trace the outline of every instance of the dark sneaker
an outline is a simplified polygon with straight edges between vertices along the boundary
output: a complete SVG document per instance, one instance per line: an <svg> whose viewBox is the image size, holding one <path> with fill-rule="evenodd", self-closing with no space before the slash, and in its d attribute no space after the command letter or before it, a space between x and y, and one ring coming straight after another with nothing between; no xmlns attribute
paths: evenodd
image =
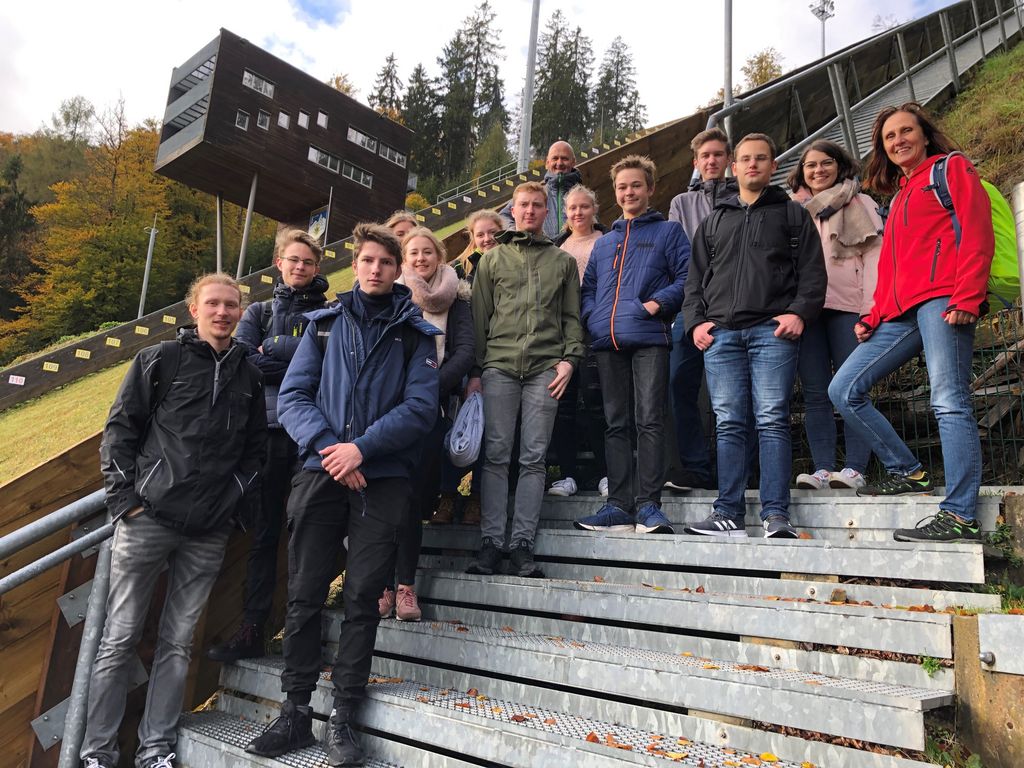
<svg viewBox="0 0 1024 768"><path fill-rule="evenodd" d="M465 501L463 508L461 521L463 525L479 526L481 522L481 506L479 494L471 494Z"/></svg>
<svg viewBox="0 0 1024 768"><path fill-rule="evenodd" d="M544 574L533 558L532 547L532 543L525 541L520 541L512 544L510 556L510 574L527 578L543 578Z"/></svg>
<svg viewBox="0 0 1024 768"><path fill-rule="evenodd" d="M980 526L977 520L965 521L951 513L940 509L936 515L919 521L915 529L898 529L894 531L893 537L896 541L907 542L974 542L981 541L981 535Z"/></svg>
<svg viewBox="0 0 1024 768"><path fill-rule="evenodd" d="M486 537L482 542L477 558L467 568L466 573L478 575L492 575L498 571L502 557L502 552L497 543Z"/></svg>
<svg viewBox="0 0 1024 768"><path fill-rule="evenodd" d="M455 507L455 498L448 495L442 495L439 499L430 521L431 525L447 525L453 523Z"/></svg>
<svg viewBox="0 0 1024 768"><path fill-rule="evenodd" d="M240 659L260 657L265 654L263 627L253 623L242 623L238 630L227 642L211 647L207 652L207 657L214 661L225 663L234 663Z"/></svg>
<svg viewBox="0 0 1024 768"><path fill-rule="evenodd" d="M764 538L776 538L795 539L799 538L799 533L791 524L787 517L780 515L772 515L763 521L764 533Z"/></svg>
<svg viewBox="0 0 1024 768"><path fill-rule="evenodd" d="M595 514L574 521L574 526L579 530L602 531L635 531L635 524L634 517L617 506L606 502Z"/></svg>
<svg viewBox="0 0 1024 768"><path fill-rule="evenodd" d="M637 510L635 530L638 533L653 533L674 534L674 529L658 504L648 501Z"/></svg>
<svg viewBox="0 0 1024 768"><path fill-rule="evenodd" d="M694 489L714 489L715 487L710 477L702 475L690 470L679 470L671 475L664 483L664 488L675 491L688 491Z"/></svg>
<svg viewBox="0 0 1024 768"><path fill-rule="evenodd" d="M162 756L155 756L148 759L142 763L143 768L175 768L175 767L172 761L176 757L176 753L169 753L168 755Z"/></svg>
<svg viewBox="0 0 1024 768"><path fill-rule="evenodd" d="M359 745L354 732L349 723L351 711L339 708L336 704L330 718L324 746L327 753L327 763L333 768L337 766L354 766L363 765L366 760L366 756Z"/></svg>
<svg viewBox="0 0 1024 768"><path fill-rule="evenodd" d="M858 488L856 492L858 496L885 496L908 495L927 495L932 493L934 486L930 476L926 471L921 478L915 480L901 475L892 475L886 479L876 483L870 483Z"/></svg>
<svg viewBox="0 0 1024 768"><path fill-rule="evenodd" d="M684 527L684 533L694 535L702 535L735 538L746 538L748 535L742 520L738 521L717 511L704 520Z"/></svg>
<svg viewBox="0 0 1024 768"><path fill-rule="evenodd" d="M281 708L280 715L268 725L264 732L245 747L245 752L262 756L276 757L291 751L315 745L316 741L311 729L312 715L311 707L297 704L286 699Z"/></svg>

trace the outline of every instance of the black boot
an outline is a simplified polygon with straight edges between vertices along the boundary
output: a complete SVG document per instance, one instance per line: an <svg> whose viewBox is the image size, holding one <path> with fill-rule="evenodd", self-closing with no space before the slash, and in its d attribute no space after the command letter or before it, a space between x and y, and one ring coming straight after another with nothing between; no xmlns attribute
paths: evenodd
<svg viewBox="0 0 1024 768"><path fill-rule="evenodd" d="M328 765L334 768L338 766L357 766L365 764L366 756L360 747L350 723L353 712L352 705L342 705L336 702L329 721L325 747L327 753Z"/></svg>
<svg viewBox="0 0 1024 768"><path fill-rule="evenodd" d="M543 578L544 574L533 558L532 545L528 542L524 540L513 543L511 550L509 574L517 576L531 578Z"/></svg>
<svg viewBox="0 0 1024 768"><path fill-rule="evenodd" d="M502 557L502 552L497 543L486 537L482 542L480 550L476 559L468 567L466 573L470 574L485 575L490 575L498 572Z"/></svg>
<svg viewBox="0 0 1024 768"><path fill-rule="evenodd" d="M227 642L211 647L207 652L207 657L214 661L232 663L244 658L252 658L264 655L264 633L261 625L252 623L243 622L237 631Z"/></svg>
<svg viewBox="0 0 1024 768"><path fill-rule="evenodd" d="M252 754L270 757L276 757L291 751L315 745L316 741L311 729L312 715L311 707L296 704L289 699L282 704L280 715L266 728L262 734L247 745L245 751Z"/></svg>

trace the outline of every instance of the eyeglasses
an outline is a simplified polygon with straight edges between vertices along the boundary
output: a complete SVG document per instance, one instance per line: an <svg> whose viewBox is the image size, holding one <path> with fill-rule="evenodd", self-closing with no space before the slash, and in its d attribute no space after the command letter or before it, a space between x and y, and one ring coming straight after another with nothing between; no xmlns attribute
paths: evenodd
<svg viewBox="0 0 1024 768"><path fill-rule="evenodd" d="M807 170L815 170L819 167L824 170L828 170L832 168L836 165L836 161L833 159L827 159L819 162L817 161L811 161L802 163L802 167Z"/></svg>
<svg viewBox="0 0 1024 768"><path fill-rule="evenodd" d="M282 257L282 260L287 262L293 266L293 267L299 264L306 268L314 268L318 265L316 261L307 259L300 259L293 256Z"/></svg>
<svg viewBox="0 0 1024 768"><path fill-rule="evenodd" d="M740 165L748 165L752 163L761 164L770 162L772 158L769 156L764 154L754 155L755 156L745 155L739 156L736 162Z"/></svg>

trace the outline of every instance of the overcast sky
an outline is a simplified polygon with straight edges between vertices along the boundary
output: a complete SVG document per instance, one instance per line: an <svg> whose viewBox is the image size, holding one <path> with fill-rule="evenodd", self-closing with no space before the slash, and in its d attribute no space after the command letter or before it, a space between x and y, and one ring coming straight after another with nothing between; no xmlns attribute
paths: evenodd
<svg viewBox="0 0 1024 768"><path fill-rule="evenodd" d="M388 53L395 52L403 82L418 62L437 75L437 55L477 2L473 0L418 1L382 0L168 0L156 4L141 0L4 0L0 5L0 131L31 132L48 122L62 100L82 94L101 111L123 96L130 121L162 118L171 72L226 27L323 81L336 72L347 73L359 89L357 97L364 101ZM620 34L633 51L640 94L652 125L688 115L714 95L723 82L723 0L664 0L628 5L600 0L542 0L540 27L559 8L591 38L598 61L613 38ZM772 45L784 55L786 71L819 57L821 24L808 9L808 0L734 0L734 83L741 82L739 67L750 54ZM875 14L895 14L903 22L951 4L942 0L912 0L898 4L876 0L836 0L835 17L827 22L826 44L833 51L868 35ZM492 4L497 14L498 42L505 49L502 70L508 104L522 90L532 0L503 0Z"/></svg>

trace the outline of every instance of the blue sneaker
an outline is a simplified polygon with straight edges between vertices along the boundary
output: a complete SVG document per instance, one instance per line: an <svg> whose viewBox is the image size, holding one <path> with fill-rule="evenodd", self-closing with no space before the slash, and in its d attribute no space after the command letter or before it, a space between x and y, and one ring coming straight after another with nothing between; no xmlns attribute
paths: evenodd
<svg viewBox="0 0 1024 768"><path fill-rule="evenodd" d="M662 511L659 505L654 502L647 502L640 507L636 514L636 525L635 529L637 533L655 533L674 534L674 530L669 521Z"/></svg>
<svg viewBox="0 0 1024 768"><path fill-rule="evenodd" d="M595 531L635 531L635 526L633 517L622 509L610 503L606 503L594 514L574 521L574 525L577 529Z"/></svg>

